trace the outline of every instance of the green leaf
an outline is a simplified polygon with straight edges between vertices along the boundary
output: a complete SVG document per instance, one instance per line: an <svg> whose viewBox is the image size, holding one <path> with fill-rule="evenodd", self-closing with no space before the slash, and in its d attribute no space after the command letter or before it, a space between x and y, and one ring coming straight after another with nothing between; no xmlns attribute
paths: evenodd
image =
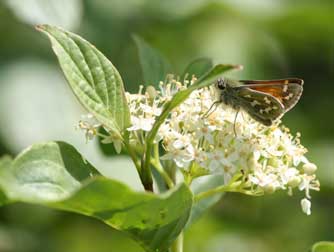
<svg viewBox="0 0 334 252"><path fill-rule="evenodd" d="M224 176L219 174L215 174L217 175L209 175L200 177L196 179L192 182L191 189L194 195L198 194L199 193L207 191L223 184L224 184ZM192 207L191 214L186 227L190 227L195 221L199 219L206 210L218 202L221 198L223 194L224 193L217 193L217 194L194 203Z"/></svg>
<svg viewBox="0 0 334 252"><path fill-rule="evenodd" d="M90 178L100 174L91 164L84 160L82 156L70 145L63 142L48 142L50 143L35 144L25 150L12 161L9 167L4 167L0 172L0 185L6 193L7 197L14 200L29 202L48 202L60 200L68 197L82 186L82 182Z"/></svg>
<svg viewBox="0 0 334 252"><path fill-rule="evenodd" d="M71 88L79 100L86 109L95 116L97 120L116 135L121 136L121 132L130 125L130 114L125 95L123 83L120 75L117 70L105 56L87 41L77 35L53 26L47 25L41 25L36 28L48 35L51 42L53 50L58 58L61 67Z"/></svg>
<svg viewBox="0 0 334 252"><path fill-rule="evenodd" d="M13 161L0 161L0 184L9 200L39 204L49 207L78 213L97 218L109 225L128 234L140 243L149 252L165 252L170 245L182 230L188 219L190 213L193 195L187 186L183 184L173 190L161 195L157 195L150 193L133 191L127 186L117 181L102 177L92 165L88 162L71 146L62 142L51 142L47 143L36 144L24 151Z"/></svg>
<svg viewBox="0 0 334 252"><path fill-rule="evenodd" d="M214 67L208 72L200 78L191 86L186 90L191 90L191 92L197 89L205 87L210 85L220 77L224 73L233 70L241 70L243 67L240 65L223 64L219 64Z"/></svg>
<svg viewBox="0 0 334 252"><path fill-rule="evenodd" d="M334 242L324 241L320 241L322 242L318 242L312 246L312 252L334 252Z"/></svg>
<svg viewBox="0 0 334 252"><path fill-rule="evenodd" d="M151 85L157 87L160 81L163 81L166 77L166 75L170 73L171 68L170 64L164 56L157 50L153 48L143 40L143 39L136 35L134 35L133 38L136 44L138 52L140 62L145 86Z"/></svg>
<svg viewBox="0 0 334 252"><path fill-rule="evenodd" d="M187 79L191 79L193 75L194 76L198 78L202 76L206 73L211 69L212 69L213 65L212 59L208 58L198 58L189 64L184 71L184 72L181 77L181 80L185 79L187 76Z"/></svg>

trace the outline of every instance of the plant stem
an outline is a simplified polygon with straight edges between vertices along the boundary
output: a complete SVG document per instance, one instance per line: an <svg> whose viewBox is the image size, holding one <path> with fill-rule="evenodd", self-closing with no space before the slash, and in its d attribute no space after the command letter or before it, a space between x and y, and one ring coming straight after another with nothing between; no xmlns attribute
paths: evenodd
<svg viewBox="0 0 334 252"><path fill-rule="evenodd" d="M124 144L133 162L134 163L137 170L140 175L140 173L141 169L139 160L138 159L135 152L134 151L131 146L128 142L124 141Z"/></svg>
<svg viewBox="0 0 334 252"><path fill-rule="evenodd" d="M203 199L211 196L215 194L223 192L230 191L231 189L230 185L224 185L213 188L207 191L202 192L196 195L195 194L194 201L197 202Z"/></svg>
<svg viewBox="0 0 334 252"><path fill-rule="evenodd" d="M170 189L170 188L174 187L174 182L167 172L165 170L161 164L160 161L159 149L159 145L157 144L155 144L154 149L154 157L153 161L151 158L151 163L154 167L160 174L162 176L166 183L168 188Z"/></svg>
<svg viewBox="0 0 334 252"><path fill-rule="evenodd" d="M144 171L143 170L137 157L135 152L129 143L130 142L124 141L125 147L126 147L129 154L134 163L138 173L141 180L141 182L145 190L148 191L153 192L153 180L151 174Z"/></svg>
<svg viewBox="0 0 334 252"><path fill-rule="evenodd" d="M183 231L182 231L172 245L171 250L171 252L183 252L183 237L184 239Z"/></svg>
<svg viewBox="0 0 334 252"><path fill-rule="evenodd" d="M235 192L245 194L251 196L262 196L264 192L260 191L254 191L245 189L240 187L240 182L236 181L237 182L233 182L226 185L219 186L198 194L194 196L194 202L197 202L203 199L211 196L218 193L227 192Z"/></svg>
<svg viewBox="0 0 334 252"><path fill-rule="evenodd" d="M174 183L170 177L167 173L163 168L160 163L161 162L157 162L155 158L154 160L151 160L151 163L153 166L159 173L163 178L165 181L169 190L171 188L174 187Z"/></svg>

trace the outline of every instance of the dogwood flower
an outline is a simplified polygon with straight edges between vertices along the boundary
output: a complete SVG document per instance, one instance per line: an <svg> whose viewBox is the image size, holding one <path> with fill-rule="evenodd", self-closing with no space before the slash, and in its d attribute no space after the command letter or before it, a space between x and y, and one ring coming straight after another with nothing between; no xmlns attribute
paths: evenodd
<svg viewBox="0 0 334 252"><path fill-rule="evenodd" d="M82 121L81 119L76 127L76 129L80 129L84 131L85 132L86 142L93 139L98 133L98 129L101 125L101 124L97 122L92 114L88 114L86 115L82 115Z"/></svg>

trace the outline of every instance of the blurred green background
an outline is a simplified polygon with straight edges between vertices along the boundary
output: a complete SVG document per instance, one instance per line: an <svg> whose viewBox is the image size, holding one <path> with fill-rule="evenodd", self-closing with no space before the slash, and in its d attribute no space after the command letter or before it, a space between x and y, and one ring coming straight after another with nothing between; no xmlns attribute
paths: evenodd
<svg viewBox="0 0 334 252"><path fill-rule="evenodd" d="M117 178L138 189L140 185L129 160L125 157L115 157L103 154L96 142L85 143L84 135L74 129L83 111L67 86L46 38L33 29L34 24L47 23L61 26L79 34L93 43L108 56L121 73L127 90L136 91L143 82L136 49L132 35L138 34L170 60L175 73L181 73L189 62L199 57L211 57L215 63L244 64L244 71L232 75L236 78L259 79L298 77L305 79L305 91L299 104L283 118L283 122L294 132L302 132L302 142L309 150L308 158L318 165L318 175L321 182L321 192L313 192L311 217L304 215L300 208L300 194L290 197L283 193L257 198L228 194L185 234L185 252L217 251L232 252L256 251L261 252L287 252L306 251L315 242L321 240L334 240L334 19L334 0L297 0L293 1L283 0L155 0L4 0L0 1L0 155L7 153L14 155L32 143L49 140L62 140L70 142L107 176ZM100 252L143 251L137 244L121 233L110 228L96 220L73 214L55 211L31 205L17 204L0 208L0 252Z"/></svg>

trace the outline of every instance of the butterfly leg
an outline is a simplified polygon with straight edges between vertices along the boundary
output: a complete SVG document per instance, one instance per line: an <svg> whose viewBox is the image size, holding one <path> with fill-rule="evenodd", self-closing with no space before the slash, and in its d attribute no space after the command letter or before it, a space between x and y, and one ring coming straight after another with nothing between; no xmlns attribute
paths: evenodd
<svg viewBox="0 0 334 252"><path fill-rule="evenodd" d="M219 101L217 101L213 103L210 107L206 113L205 111L205 115L204 113L203 118L206 118L215 111L217 103L218 104L222 102Z"/></svg>

